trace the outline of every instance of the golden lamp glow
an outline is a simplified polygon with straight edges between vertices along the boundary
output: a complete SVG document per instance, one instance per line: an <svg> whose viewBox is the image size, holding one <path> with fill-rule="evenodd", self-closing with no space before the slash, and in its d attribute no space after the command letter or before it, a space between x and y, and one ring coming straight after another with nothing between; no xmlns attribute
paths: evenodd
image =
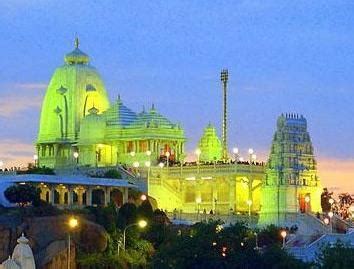
<svg viewBox="0 0 354 269"><path fill-rule="evenodd" d="M77 227L78 225L78 219L74 217L71 217L69 220L68 224L71 229L72 227L72 229Z"/></svg>
<svg viewBox="0 0 354 269"><path fill-rule="evenodd" d="M282 238L285 238L287 236L287 232L284 230L282 230L281 233Z"/></svg>
<svg viewBox="0 0 354 269"><path fill-rule="evenodd" d="M138 222L138 226L141 228L145 228L147 225L147 221L143 220L141 220Z"/></svg>

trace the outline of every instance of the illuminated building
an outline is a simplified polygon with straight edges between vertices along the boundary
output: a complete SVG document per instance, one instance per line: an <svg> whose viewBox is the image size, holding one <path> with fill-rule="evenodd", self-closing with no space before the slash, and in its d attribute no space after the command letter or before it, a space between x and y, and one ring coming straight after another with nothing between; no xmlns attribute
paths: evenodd
<svg viewBox="0 0 354 269"><path fill-rule="evenodd" d="M146 151L152 151L151 160L155 161L166 156L166 152L169 152L169 158L171 162L177 161L184 152L184 131L178 124L174 124L164 117L152 106L150 110L139 113L135 113L124 105L119 97L114 103L110 105L104 84L96 69L90 65L90 57L79 49L79 42L76 38L74 50L65 56L65 64L57 68L49 83L42 107L38 138L36 142L37 148L39 165L54 168L66 168L71 167L77 163L80 166L111 166L120 163L132 164L133 160L140 160L145 158Z"/></svg>

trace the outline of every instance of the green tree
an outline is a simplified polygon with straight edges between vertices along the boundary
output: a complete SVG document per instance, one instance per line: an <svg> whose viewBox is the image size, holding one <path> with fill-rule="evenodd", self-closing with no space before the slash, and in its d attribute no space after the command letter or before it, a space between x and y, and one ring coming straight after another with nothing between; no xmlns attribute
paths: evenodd
<svg viewBox="0 0 354 269"><path fill-rule="evenodd" d="M105 178L117 179L121 179L122 177L120 172L114 169L109 169L111 170L106 171L103 176Z"/></svg>
<svg viewBox="0 0 354 269"><path fill-rule="evenodd" d="M320 253L317 256L316 260L319 268L324 269L349 269L353 268L354 262L354 248L341 242L342 241L338 241L332 246L328 244L323 246Z"/></svg>
<svg viewBox="0 0 354 269"><path fill-rule="evenodd" d="M15 203L19 205L20 207L24 207L26 205L31 204L37 207L40 203L40 189L31 184L18 184L20 185L15 185L8 187L5 191L5 196L11 203Z"/></svg>

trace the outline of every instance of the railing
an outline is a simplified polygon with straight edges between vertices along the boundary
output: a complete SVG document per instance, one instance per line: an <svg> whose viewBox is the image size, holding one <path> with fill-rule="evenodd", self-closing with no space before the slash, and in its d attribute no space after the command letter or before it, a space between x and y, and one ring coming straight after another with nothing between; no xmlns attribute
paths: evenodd
<svg viewBox="0 0 354 269"><path fill-rule="evenodd" d="M151 167L151 173L154 175L167 175L170 177L181 177L203 175L203 176L212 175L232 174L247 175L252 174L260 176L264 174L264 166L259 165L255 165L237 164L239 165L231 164L225 164L223 165L204 165L184 166L176 167L178 166L158 168L160 167Z"/></svg>

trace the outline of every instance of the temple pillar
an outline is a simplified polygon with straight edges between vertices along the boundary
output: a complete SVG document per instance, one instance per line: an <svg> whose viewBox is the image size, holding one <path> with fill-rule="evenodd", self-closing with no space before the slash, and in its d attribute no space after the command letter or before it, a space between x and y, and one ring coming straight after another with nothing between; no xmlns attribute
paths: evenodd
<svg viewBox="0 0 354 269"><path fill-rule="evenodd" d="M73 190L71 186L68 186L68 204L70 207L73 203Z"/></svg>
<svg viewBox="0 0 354 269"><path fill-rule="evenodd" d="M109 205L109 204L111 201L110 197L111 191L111 187L108 187L104 188L104 204L105 206Z"/></svg>
<svg viewBox="0 0 354 269"><path fill-rule="evenodd" d="M123 189L123 204L127 203L128 201L128 189L129 188L125 187Z"/></svg>
<svg viewBox="0 0 354 269"><path fill-rule="evenodd" d="M55 204L55 197L54 199L55 195L55 187L53 186L49 186L49 203L53 205Z"/></svg>
<svg viewBox="0 0 354 269"><path fill-rule="evenodd" d="M88 206L92 206L92 187L88 186L87 188L86 186L86 205Z"/></svg>
<svg viewBox="0 0 354 269"><path fill-rule="evenodd" d="M83 193L84 193L82 189L80 188L82 187L78 188L77 187L76 191L78 198L78 205L81 206L83 205Z"/></svg>
<svg viewBox="0 0 354 269"><path fill-rule="evenodd" d="M229 210L234 212L235 210L235 190L236 184L235 179L231 178L229 182Z"/></svg>
<svg viewBox="0 0 354 269"><path fill-rule="evenodd" d="M62 186L60 186L58 191L59 195L59 205L61 205L65 204L65 196L64 198L65 193L65 189L62 188Z"/></svg>

